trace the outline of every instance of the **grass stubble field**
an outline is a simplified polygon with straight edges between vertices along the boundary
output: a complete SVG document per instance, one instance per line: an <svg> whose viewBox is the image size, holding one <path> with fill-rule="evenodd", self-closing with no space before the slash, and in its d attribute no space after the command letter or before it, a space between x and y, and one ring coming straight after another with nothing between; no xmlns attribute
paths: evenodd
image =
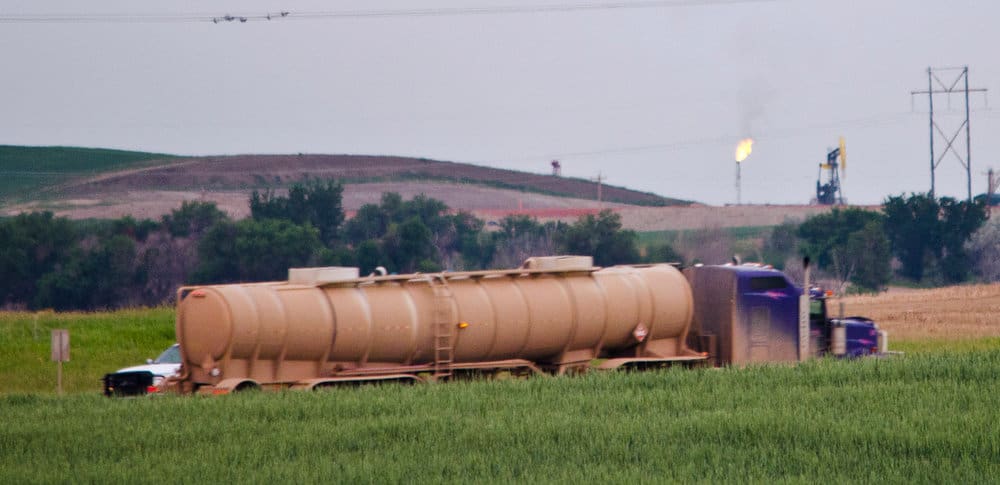
<svg viewBox="0 0 1000 485"><path fill-rule="evenodd" d="M214 398L167 397L110 400L99 395L100 374L151 356L173 341L171 308L87 314L0 313L0 483L273 481L358 483L413 482L844 482L994 482L1000 475L1000 284L933 290L912 290L844 299L847 314L869 314L891 333L893 347L907 352L906 357L852 361L819 360L796 366L775 365L738 369L672 369L655 372L591 374L582 377L457 382L444 385L370 386L313 393L255 393ZM73 341L72 361L66 364L67 396L54 395L54 364L48 361L48 335L51 328L70 328Z"/></svg>

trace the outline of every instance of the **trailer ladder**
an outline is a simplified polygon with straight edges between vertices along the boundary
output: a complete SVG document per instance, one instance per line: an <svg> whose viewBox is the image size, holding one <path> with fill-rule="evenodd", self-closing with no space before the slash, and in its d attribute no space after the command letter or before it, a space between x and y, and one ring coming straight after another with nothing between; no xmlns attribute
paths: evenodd
<svg viewBox="0 0 1000 485"><path fill-rule="evenodd" d="M429 280L433 293L434 306L433 311L434 347L433 376L435 380L440 380L451 376L453 359L453 330L454 324L452 311L454 299L446 278L442 275L434 275Z"/></svg>

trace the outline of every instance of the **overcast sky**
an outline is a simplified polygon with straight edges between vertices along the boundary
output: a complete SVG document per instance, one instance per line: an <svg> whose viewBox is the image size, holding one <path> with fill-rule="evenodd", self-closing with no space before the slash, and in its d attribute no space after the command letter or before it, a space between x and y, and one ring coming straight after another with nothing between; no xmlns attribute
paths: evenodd
<svg viewBox="0 0 1000 485"><path fill-rule="evenodd" d="M0 98L0 144L108 147L193 155L252 153L340 153L405 155L547 173L551 159L561 160L564 175L587 178L603 174L608 183L717 205L736 201L734 147L746 135L757 140L742 170L744 203L807 203L815 194L817 167L840 136L846 137L848 156L844 195L853 203L879 203L886 195L930 189L927 96L911 98L910 91L927 89L927 67L969 66L971 86L990 89L971 98L973 192L984 192L987 167L1000 168L1000 117L990 104L1000 96L1000 2L889 0L686 1L687 7L658 2L657 7L446 15L403 15L400 10L423 9L438 14L456 6L599 5L601 0L364 1L98 2L0 0L0 18L36 15L146 15L162 20L178 14L250 16L289 10L286 20L235 22L0 22L0 47L4 53ZM938 194L965 197L965 171L951 155L938 167ZM964 97L935 97L942 127L950 138L964 118ZM299 13L388 11L392 15L295 18ZM952 82L958 72L941 72L942 82ZM964 138L955 145L964 156Z"/></svg>

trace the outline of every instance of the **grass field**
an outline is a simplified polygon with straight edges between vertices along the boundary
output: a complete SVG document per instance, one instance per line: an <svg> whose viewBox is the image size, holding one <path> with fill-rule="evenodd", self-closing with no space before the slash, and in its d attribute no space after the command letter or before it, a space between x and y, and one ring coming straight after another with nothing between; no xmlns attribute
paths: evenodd
<svg viewBox="0 0 1000 485"><path fill-rule="evenodd" d="M172 397L110 400L91 392L63 398L23 394L0 396L4 425L0 430L0 483L103 482L204 482L469 483L498 482L544 483L653 482L989 482L1000 476L1000 350L851 361L822 360L795 367L779 366L732 370L670 370L661 372L596 374L573 378L462 382L439 385L361 387L314 393L245 394L215 398Z"/></svg>
<svg viewBox="0 0 1000 485"><path fill-rule="evenodd" d="M117 150L73 147L35 147L0 145L0 200L6 199L31 192L40 188L58 184L72 177L86 175L95 175L102 172L142 166L144 162L174 158L170 155Z"/></svg>
<svg viewBox="0 0 1000 485"><path fill-rule="evenodd" d="M99 376L118 367L139 363L173 342L173 310L167 308L106 313L37 314L0 312L0 483L107 482L336 482L340 483L627 482L992 482L1000 473L1000 333L991 316L993 287L970 286L914 295L910 292L846 299L852 312L882 314L894 349L907 351L905 357L849 361L819 360L796 366L765 366L742 369L680 369L639 373L592 373L582 377L459 382L437 385L384 385L316 392L254 393L211 398L165 396L135 399L106 399L99 394ZM50 329L69 328L72 338L72 361L66 364L68 396L54 395L55 365L48 361ZM951 319L959 330L980 329L967 335L917 332L897 306L927 313L923 326L941 325L939 318ZM947 305L935 314L935 299L965 301L965 317Z"/></svg>
<svg viewBox="0 0 1000 485"><path fill-rule="evenodd" d="M638 240L638 244L653 244L663 242L675 242L679 239L685 238L689 238L700 230L660 230L656 231L643 231L637 232ZM772 226L744 226L740 227L734 227L718 228L730 237L735 240L758 239L767 236L773 228Z"/></svg>
<svg viewBox="0 0 1000 485"><path fill-rule="evenodd" d="M23 392L55 392L56 364L50 361L50 335L52 329L63 328L70 331L71 361L64 364L64 389L71 393L100 391L100 378L106 373L125 366L142 364L146 358L156 357L161 351L174 342L174 308L156 309L126 310L108 313L32 313L0 312L0 393Z"/></svg>

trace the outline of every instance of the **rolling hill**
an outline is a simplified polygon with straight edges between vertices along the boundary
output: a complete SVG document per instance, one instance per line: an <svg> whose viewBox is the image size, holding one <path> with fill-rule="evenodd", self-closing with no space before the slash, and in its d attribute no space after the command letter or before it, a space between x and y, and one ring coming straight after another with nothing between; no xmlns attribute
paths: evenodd
<svg viewBox="0 0 1000 485"><path fill-rule="evenodd" d="M294 183L334 178L344 182L344 209L350 214L366 203L376 203L384 192L398 192L406 199L422 193L444 201L450 208L470 211L482 218L493 221L512 213L529 215L545 220L571 220L609 207L622 215L624 227L641 231L774 225L788 219L798 219L830 209L822 206L739 206L713 207L609 185L601 186L603 200L597 201L598 185L593 181L426 159L386 156L296 154L286 155L247 155L184 157L164 154L88 148L0 146L0 214L15 214L22 211L49 210L69 218L115 218L125 216L156 219L189 200L212 201L236 219L248 215L248 197L251 190L282 189Z"/></svg>
<svg viewBox="0 0 1000 485"><path fill-rule="evenodd" d="M435 196L454 199L450 204L456 208L492 208L483 196L463 197L463 193L489 189L526 194L519 203L538 204L537 195L597 201L598 185L590 181L458 163L392 156L332 155L297 154L293 155L244 155L201 157L182 157L152 153L69 147L32 147L0 146L0 173L4 181L0 189L0 199L8 206L26 204L59 209L87 205L114 205L123 199L148 200L138 194L158 193L151 198L166 198L163 193L175 193L185 199L192 193L212 199L226 199L233 193L246 194L251 190L280 189L313 179L337 179L361 192L377 192L415 187L432 189ZM689 205L688 202L614 186L602 185L604 202L645 206ZM479 202L477 207L464 207L463 199ZM365 197L354 197L360 203L371 202ZM570 207L581 204L554 204Z"/></svg>
<svg viewBox="0 0 1000 485"><path fill-rule="evenodd" d="M175 158L173 155L107 149L57 146L51 147L40 147L0 145L0 201L28 196L38 190L60 185L72 180L118 170L154 165Z"/></svg>

